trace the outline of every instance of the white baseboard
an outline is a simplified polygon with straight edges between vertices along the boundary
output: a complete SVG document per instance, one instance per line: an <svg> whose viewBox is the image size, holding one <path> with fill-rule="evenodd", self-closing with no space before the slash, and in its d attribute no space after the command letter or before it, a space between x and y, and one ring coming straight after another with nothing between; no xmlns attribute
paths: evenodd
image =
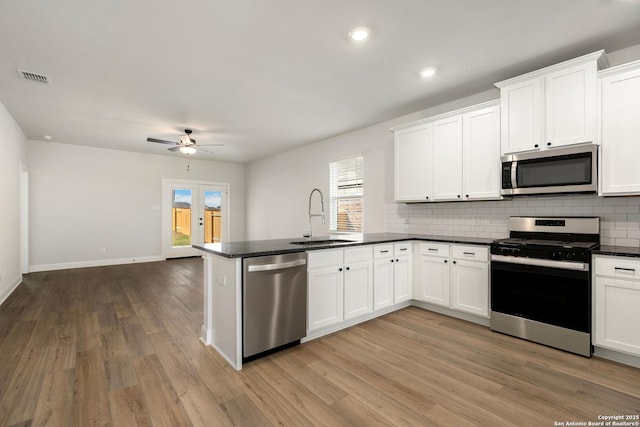
<svg viewBox="0 0 640 427"><path fill-rule="evenodd" d="M59 270L80 268L115 265L161 261L165 260L165 256L160 255L155 256L137 257L114 259L93 260L67 263L32 265L28 268L30 272L37 272Z"/></svg>
<svg viewBox="0 0 640 427"><path fill-rule="evenodd" d="M20 275L13 279L14 280L9 281L9 285L7 289L0 294L0 305L8 298L19 285L22 281L22 275Z"/></svg>
<svg viewBox="0 0 640 427"><path fill-rule="evenodd" d="M640 368L640 357L631 355L613 350L603 348L595 346L593 355L596 356L613 361L624 364Z"/></svg>
<svg viewBox="0 0 640 427"><path fill-rule="evenodd" d="M490 319L472 314L458 311L453 309L428 303L421 301L416 300L412 300L412 306L435 312L441 314L451 317L453 317L470 322L489 327L490 323Z"/></svg>

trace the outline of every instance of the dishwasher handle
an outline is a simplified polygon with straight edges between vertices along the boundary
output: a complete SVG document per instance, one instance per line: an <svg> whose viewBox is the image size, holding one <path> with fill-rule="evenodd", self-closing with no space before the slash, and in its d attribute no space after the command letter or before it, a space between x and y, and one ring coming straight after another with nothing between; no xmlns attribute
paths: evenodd
<svg viewBox="0 0 640 427"><path fill-rule="evenodd" d="M250 272L257 272L278 270L283 269L301 266L306 264L306 259L293 260L293 261L278 263L269 264L249 265L247 271Z"/></svg>

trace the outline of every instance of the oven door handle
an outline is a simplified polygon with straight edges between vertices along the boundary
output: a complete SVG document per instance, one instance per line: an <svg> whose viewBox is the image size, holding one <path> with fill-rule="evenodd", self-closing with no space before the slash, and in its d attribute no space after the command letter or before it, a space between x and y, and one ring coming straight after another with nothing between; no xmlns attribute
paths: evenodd
<svg viewBox="0 0 640 427"><path fill-rule="evenodd" d="M501 262L513 264L517 264L535 266L581 271L589 271L589 263L583 263L567 261L561 261L549 260L534 258L518 257L499 255L491 255L491 261Z"/></svg>

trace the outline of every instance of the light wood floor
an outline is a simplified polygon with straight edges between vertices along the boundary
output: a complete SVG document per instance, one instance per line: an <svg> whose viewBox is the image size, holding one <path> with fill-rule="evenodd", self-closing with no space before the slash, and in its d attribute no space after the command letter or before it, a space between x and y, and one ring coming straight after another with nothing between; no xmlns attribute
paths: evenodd
<svg viewBox="0 0 640 427"><path fill-rule="evenodd" d="M454 425L513 426L553 426L555 421L598 421L598 415L640 414L640 370L596 358L588 359L492 332L486 328L412 307L250 363L240 373L233 370L212 349L204 347L197 339L202 321L202 260L195 259L28 274L13 295L0 308L0 426L46 425L59 426L113 425L294 426Z"/></svg>

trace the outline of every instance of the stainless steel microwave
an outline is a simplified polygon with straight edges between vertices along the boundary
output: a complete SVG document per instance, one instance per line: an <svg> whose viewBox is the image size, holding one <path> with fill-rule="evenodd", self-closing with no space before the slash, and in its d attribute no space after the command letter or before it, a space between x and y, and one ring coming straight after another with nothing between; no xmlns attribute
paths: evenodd
<svg viewBox="0 0 640 427"><path fill-rule="evenodd" d="M502 157L502 195L519 195L565 193L584 193L597 191L597 145L589 144L527 153L515 154Z"/></svg>

